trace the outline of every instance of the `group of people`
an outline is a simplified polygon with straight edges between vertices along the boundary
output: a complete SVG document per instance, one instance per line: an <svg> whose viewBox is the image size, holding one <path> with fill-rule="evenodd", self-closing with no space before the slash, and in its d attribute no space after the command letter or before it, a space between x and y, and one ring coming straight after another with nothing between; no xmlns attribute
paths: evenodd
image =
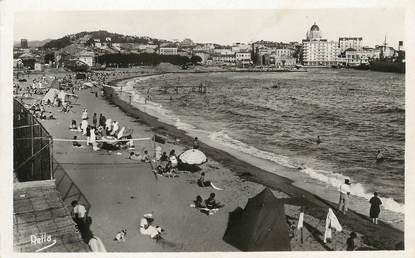
<svg viewBox="0 0 415 258"><path fill-rule="evenodd" d="M161 148L156 148L155 161L155 167L153 171L154 173L170 178L177 177L178 173L177 168L179 163L178 158L174 149L170 151L168 157L166 152L161 153Z"/></svg>
<svg viewBox="0 0 415 258"><path fill-rule="evenodd" d="M351 185L350 180L346 178L343 184L340 185L339 189L340 195L338 208L340 212L341 212L345 215L349 207L350 199L350 195L351 191L350 186ZM378 219L380 212L380 208L382 204L382 200L378 197L378 193L374 191L373 197L368 201L371 205L369 214L373 224L378 224Z"/></svg>
<svg viewBox="0 0 415 258"><path fill-rule="evenodd" d="M220 208L224 207L224 205L217 201L215 199L216 194L211 192L209 196L205 201L199 194L190 206L197 209L201 212L207 215L211 215L216 213Z"/></svg>
<svg viewBox="0 0 415 258"><path fill-rule="evenodd" d="M107 118L101 113L98 118L96 113L93 114L91 125L89 122L88 110L85 108L81 115L81 122L78 128L76 120L72 120L70 126L70 130L82 132L82 136L86 136L86 140L87 146L92 145L94 152L100 149L98 146L97 140L107 137L109 141L119 140L124 139L126 143L126 146L132 149L134 148L134 143L132 139L131 133L126 135L125 136L126 131L125 127L120 128L119 124L116 120L112 121L111 118ZM74 139L74 146L79 144L75 143L75 136Z"/></svg>

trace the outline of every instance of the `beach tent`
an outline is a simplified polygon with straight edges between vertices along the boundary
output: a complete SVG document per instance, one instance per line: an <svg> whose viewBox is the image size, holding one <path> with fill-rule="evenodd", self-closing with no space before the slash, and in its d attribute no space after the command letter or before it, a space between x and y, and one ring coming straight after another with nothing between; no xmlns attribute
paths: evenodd
<svg viewBox="0 0 415 258"><path fill-rule="evenodd" d="M181 154L180 154L179 158L183 164L184 163L191 165L198 165L202 164L207 161L207 158L205 154L199 150L195 149L191 149L186 151Z"/></svg>
<svg viewBox="0 0 415 258"><path fill-rule="evenodd" d="M49 99L51 103L53 103L55 99L58 95L59 94L59 90L54 88L51 88L45 95L42 100L42 101L47 102Z"/></svg>
<svg viewBox="0 0 415 258"><path fill-rule="evenodd" d="M263 191L254 197L249 199L245 209L238 208L230 213L228 224L223 240L233 246L243 251L287 251L291 250L290 244L289 231L283 203L275 197L269 188L265 188Z"/></svg>

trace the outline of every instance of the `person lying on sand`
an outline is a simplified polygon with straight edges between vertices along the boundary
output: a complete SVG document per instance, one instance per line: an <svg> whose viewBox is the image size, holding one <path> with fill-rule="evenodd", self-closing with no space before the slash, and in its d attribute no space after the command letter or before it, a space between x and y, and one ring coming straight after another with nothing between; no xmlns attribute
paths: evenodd
<svg viewBox="0 0 415 258"><path fill-rule="evenodd" d="M73 140L72 144L73 142L73 147L82 147L82 146L77 140L77 136L75 136L74 135Z"/></svg>
<svg viewBox="0 0 415 258"><path fill-rule="evenodd" d="M200 187L211 187L215 189L216 190L224 190L220 188L215 186L211 181L206 181L205 178L205 173L203 172L202 171L201 176L198 180L197 183Z"/></svg>
<svg viewBox="0 0 415 258"><path fill-rule="evenodd" d="M140 221L140 225L139 229L141 234L150 236L150 238L158 240L162 239L162 238L161 234L165 232L160 226L155 226L151 225L154 220L153 218L153 214L151 213L147 213L149 214L144 214L141 220Z"/></svg>

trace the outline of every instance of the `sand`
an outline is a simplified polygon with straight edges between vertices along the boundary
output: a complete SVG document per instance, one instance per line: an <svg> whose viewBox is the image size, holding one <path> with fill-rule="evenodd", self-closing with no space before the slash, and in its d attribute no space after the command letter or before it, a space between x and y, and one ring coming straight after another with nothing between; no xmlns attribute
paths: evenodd
<svg viewBox="0 0 415 258"><path fill-rule="evenodd" d="M339 215L339 219L344 227L344 231L336 233L333 241L325 245L322 241L324 230L324 222L328 207L336 208L335 205L292 185L290 180L267 172L244 161L237 159L224 151L201 143L201 150L207 154L209 161L201 167L207 178L226 190L217 192L211 188L199 188L196 183L201 172L191 173L182 172L178 178L155 177L149 164L132 161L127 158L130 150L108 152L103 150L95 152L91 147L73 148L71 142L64 143L54 142L54 156L92 205L89 214L93 219L91 230L102 239L108 251L113 252L184 251L239 251L222 239L227 225L229 213L239 206L243 208L249 198L253 197L267 186L272 189L276 197L281 198L304 196L311 203L322 208L308 208L305 216L304 243L301 244L299 231L295 230L291 243L292 250L344 250L347 237L352 230L357 232L359 237L358 246L377 249L393 249L398 242L403 241L403 232L393 228L386 224L372 225L368 218L350 211L346 216ZM179 153L191 144L191 138L182 131L170 125L165 124L119 100L116 95L106 91L106 97L102 96L96 97L89 89L74 93L80 96L73 108L73 112L63 114L54 107L47 108L58 120L46 120L41 122L55 139L72 139L74 134L80 139L84 139L80 133L72 132L68 129L71 119L80 120L82 109L86 107L91 118L94 112L117 120L121 126L134 128L133 138L150 137L156 132L165 134L173 142L178 138L180 144L167 144L162 146L164 152L174 149ZM142 215L148 212L154 212L155 222L166 230L165 241L157 243L148 237L140 235L137 229ZM214 191L218 200L226 205L219 212L211 216L207 216L189 206L197 194L205 198ZM299 206L285 205L286 214L291 222L296 223L299 213ZM113 240L115 234L123 228L128 228L127 241L119 243ZM140 151L144 148L150 150L154 147L151 142L136 143L136 151ZM125 74L112 77L115 81L119 76L129 77ZM117 107L115 103L123 108Z"/></svg>

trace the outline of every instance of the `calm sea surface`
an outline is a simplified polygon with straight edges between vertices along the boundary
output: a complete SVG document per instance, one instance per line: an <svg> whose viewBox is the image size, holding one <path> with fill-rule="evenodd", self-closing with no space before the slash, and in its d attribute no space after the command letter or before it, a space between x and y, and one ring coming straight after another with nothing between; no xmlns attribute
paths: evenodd
<svg viewBox="0 0 415 258"><path fill-rule="evenodd" d="M141 94L149 92L154 102L161 103L164 108L172 111L183 122L210 132L210 137L247 153L265 157L282 165L290 167L302 167L304 173L317 180L325 181L334 186L343 180L343 176L350 177L355 186L359 186L354 189L356 195L368 196L374 191L380 192L381 196L392 198L399 203L404 203L404 154L405 132L405 86L404 75L399 74L350 70L331 70L327 69L290 73L222 73L200 74L170 74L140 82L138 89ZM163 86L195 86L195 91L200 83L209 84L207 94L198 94L189 87L179 89L179 94L172 88L166 92L162 91ZM382 150L386 159L383 163L376 163L375 158L378 150ZM316 145L316 136L320 136L322 144Z"/></svg>

